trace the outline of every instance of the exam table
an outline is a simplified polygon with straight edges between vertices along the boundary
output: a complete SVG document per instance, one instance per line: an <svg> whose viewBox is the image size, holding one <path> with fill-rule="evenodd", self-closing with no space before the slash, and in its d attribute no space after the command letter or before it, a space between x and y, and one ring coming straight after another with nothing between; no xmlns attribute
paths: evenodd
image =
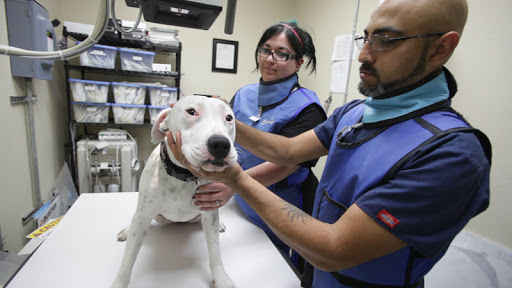
<svg viewBox="0 0 512 288"><path fill-rule="evenodd" d="M126 193L100 193L82 194L53 231L26 262L5 287L12 288L43 287L61 288L100 287L109 287L114 279L120 266L126 242L117 242L116 235L123 228L129 224L136 207L138 193L128 192ZM129 288L145 287L178 287L209 288L212 280L208 260L208 253L204 235L200 223L183 223L164 225L153 221L152 225L135 262ZM227 228L225 232L220 234L221 254L225 269L237 286L242 288L263 287L295 288L300 287L300 280L263 231L249 221L233 199L228 204L220 209L220 218Z"/></svg>

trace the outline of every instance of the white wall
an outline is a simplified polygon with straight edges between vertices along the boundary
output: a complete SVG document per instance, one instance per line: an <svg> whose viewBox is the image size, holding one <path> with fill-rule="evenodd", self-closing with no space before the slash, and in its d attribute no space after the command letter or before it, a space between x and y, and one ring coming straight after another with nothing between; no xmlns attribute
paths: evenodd
<svg viewBox="0 0 512 288"><path fill-rule="evenodd" d="M296 18L299 24L311 32L317 49L318 65L316 74L309 75L304 70L300 72L300 81L303 86L315 90L323 102L329 93L332 45L335 35L351 34L356 0L258 0L238 0L234 35L224 35L223 30L225 12L221 14L210 30L204 31L178 27L183 47L182 70L182 88L186 94L199 93L220 95L228 99L243 85L258 82L259 74L253 71L255 67L253 56L255 46L263 31L270 25L280 20ZM512 8L510 1L498 0L491 5L475 0L469 0L470 15L463 39L448 66L455 76L459 84L459 92L454 102L455 108L465 115L473 125L487 133L493 144L493 162L491 180L491 207L485 212L471 221L466 229L512 250L511 197L512 178L508 176L512 155L505 146L512 141L511 129L506 126L512 120L508 113L512 108L503 85L507 81L511 71L512 57L508 50L512 45L512 40L505 34L512 23L507 14ZM1 131L4 139L1 143L0 156L4 165L0 168L0 180L3 185L0 194L0 225L10 251L17 252L25 242L24 236L32 229L31 225L21 226L21 217L31 209L30 160L24 106L10 104L9 96L24 96L24 80L11 77L8 57L0 56L0 85L3 89L0 98ZM34 89L39 101L35 105L36 129L39 169L43 199L48 199L53 182L65 158L63 146L67 141L63 64L57 61L53 81L34 80ZM38 1L50 11L50 17L61 20L94 24L99 1L59 0ZM238 74L211 73L212 38L239 41ZM363 30L378 0L361 0L357 32ZM141 158L147 157L153 146L149 141L149 129L134 129L130 132L138 138L141 149ZM360 97L357 92L359 62L353 61L348 100ZM116 14L119 18L135 20L137 9L125 7L124 1L118 1ZM0 43L7 43L4 5L0 5ZM330 112L343 103L343 95L335 95ZM315 170L317 175L321 174L323 160ZM61 35L61 26L56 32Z"/></svg>
<svg viewBox="0 0 512 288"><path fill-rule="evenodd" d="M474 233L506 247L512 250L512 212L510 208L512 204L512 178L510 174L512 166L512 154L510 150L510 145L512 138L512 129L508 126L512 121L512 103L509 98L510 91L505 84L509 83L512 72L512 55L509 50L512 40L506 31L508 27L512 27L512 20L508 12L512 10L512 2L504 0L498 0L489 5L477 0L469 0L470 14L460 46L448 66L458 80L459 88L459 95L455 98L454 105L474 126L483 130L490 139L493 146L493 161L491 169L491 202L490 207L487 211L470 222L467 229Z"/></svg>

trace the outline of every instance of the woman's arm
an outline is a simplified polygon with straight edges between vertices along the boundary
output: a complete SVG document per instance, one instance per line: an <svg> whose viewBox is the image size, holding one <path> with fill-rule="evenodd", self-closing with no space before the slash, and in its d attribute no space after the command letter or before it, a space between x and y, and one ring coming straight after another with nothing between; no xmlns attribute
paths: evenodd
<svg viewBox="0 0 512 288"><path fill-rule="evenodd" d="M261 158L274 163L286 166L300 163L326 155L328 151L322 144L312 129L297 136L290 138L261 131L236 120L236 142L248 150L255 155Z"/></svg>
<svg viewBox="0 0 512 288"><path fill-rule="evenodd" d="M195 204L203 209L203 211L211 211L219 208L227 203L232 198L235 193L230 187L222 183L214 182L199 187L195 196L196 200ZM265 162L246 170L246 173L261 184L266 187L279 182L287 177L300 167L299 165L282 166L269 162ZM217 205L217 201L219 201L219 205Z"/></svg>

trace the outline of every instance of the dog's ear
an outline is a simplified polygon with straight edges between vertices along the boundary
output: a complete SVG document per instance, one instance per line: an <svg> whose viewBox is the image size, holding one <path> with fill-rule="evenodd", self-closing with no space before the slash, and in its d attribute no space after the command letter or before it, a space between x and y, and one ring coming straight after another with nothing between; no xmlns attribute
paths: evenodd
<svg viewBox="0 0 512 288"><path fill-rule="evenodd" d="M159 144L165 137L165 133L162 128L161 125L171 110L171 108L167 108L167 109L162 110L159 114L154 124L153 125L151 132L151 142L154 144Z"/></svg>

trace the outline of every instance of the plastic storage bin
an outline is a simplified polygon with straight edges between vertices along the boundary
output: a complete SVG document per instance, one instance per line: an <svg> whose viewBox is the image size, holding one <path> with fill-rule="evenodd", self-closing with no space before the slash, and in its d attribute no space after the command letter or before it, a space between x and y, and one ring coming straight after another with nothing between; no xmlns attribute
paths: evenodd
<svg viewBox="0 0 512 288"><path fill-rule="evenodd" d="M165 109L170 108L169 106L150 106L152 105L148 106L149 110L150 118L150 123L153 125L156 121L160 112Z"/></svg>
<svg viewBox="0 0 512 288"><path fill-rule="evenodd" d="M69 78L68 80L70 84L72 92L73 101L78 102L107 103L108 89L110 82L98 81L85 80Z"/></svg>
<svg viewBox="0 0 512 288"><path fill-rule="evenodd" d="M177 102L178 97L177 88L173 87L164 87L148 86L149 93L150 97L150 102L152 106L168 106L169 104Z"/></svg>
<svg viewBox="0 0 512 288"><path fill-rule="evenodd" d="M114 117L114 122L117 124L144 124L144 117L146 105L128 104L123 104L111 103L113 109Z"/></svg>
<svg viewBox="0 0 512 288"><path fill-rule="evenodd" d="M83 66L87 66L100 68L113 69L115 68L115 61L119 48L103 45L96 44L91 48L84 52L80 54L80 64Z"/></svg>
<svg viewBox="0 0 512 288"><path fill-rule="evenodd" d="M109 118L109 111L110 103L98 103L76 102L72 102L75 119L78 123L107 123Z"/></svg>
<svg viewBox="0 0 512 288"><path fill-rule="evenodd" d="M137 104L142 105L145 101L146 91L146 87L147 86L133 83L129 83L111 82L112 88L113 86L113 91L115 103L122 104Z"/></svg>
<svg viewBox="0 0 512 288"><path fill-rule="evenodd" d="M121 61L121 66L122 70L130 71L147 72L152 72L152 65L154 60L155 52L147 51L142 51L123 48L119 48L119 50Z"/></svg>

